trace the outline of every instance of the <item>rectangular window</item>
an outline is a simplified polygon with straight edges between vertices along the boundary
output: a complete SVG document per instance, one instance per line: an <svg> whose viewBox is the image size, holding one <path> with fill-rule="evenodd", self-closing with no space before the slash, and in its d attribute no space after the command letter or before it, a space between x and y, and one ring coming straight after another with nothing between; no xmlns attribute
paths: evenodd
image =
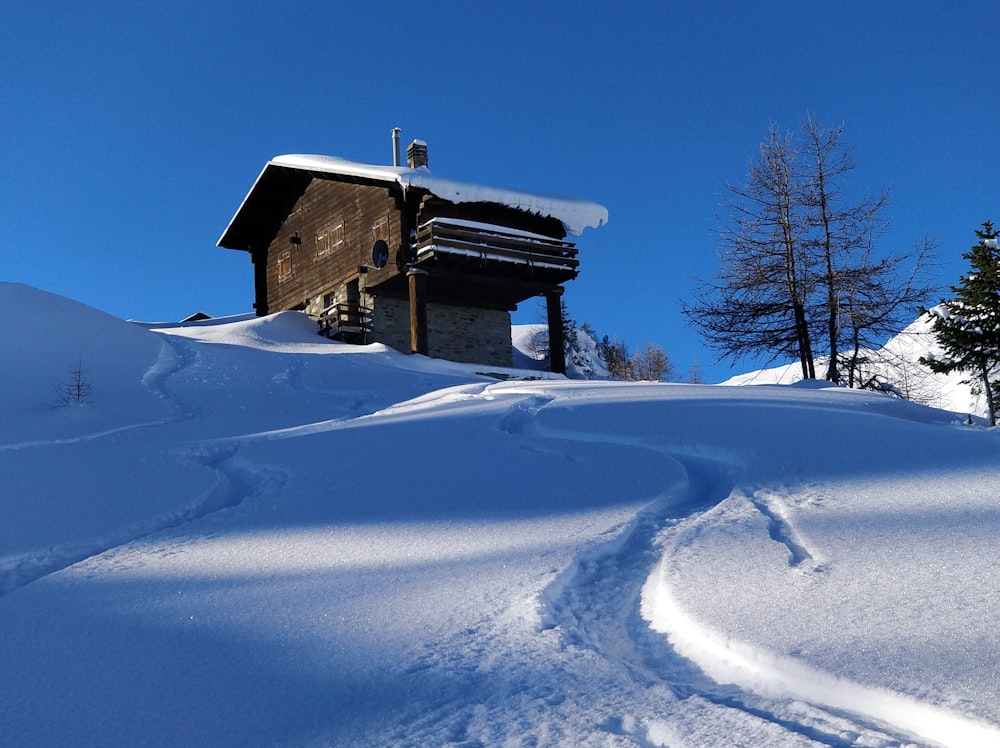
<svg viewBox="0 0 1000 748"><path fill-rule="evenodd" d="M344 242L345 238L345 230L344 221L341 220L328 226L319 233L316 238L317 248L316 257L322 257L328 255Z"/></svg>
<svg viewBox="0 0 1000 748"><path fill-rule="evenodd" d="M372 230L372 242L380 240L384 240L387 244L390 243L389 220L389 216L387 216L377 220L373 225Z"/></svg>
<svg viewBox="0 0 1000 748"><path fill-rule="evenodd" d="M277 276L279 281L289 278L292 274L292 269L291 256L289 252L286 252L278 258L277 265Z"/></svg>

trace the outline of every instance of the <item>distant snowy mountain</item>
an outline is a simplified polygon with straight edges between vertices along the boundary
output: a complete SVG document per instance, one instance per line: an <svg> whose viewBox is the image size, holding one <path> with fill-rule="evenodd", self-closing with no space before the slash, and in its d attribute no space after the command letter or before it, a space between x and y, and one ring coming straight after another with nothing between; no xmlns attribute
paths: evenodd
<svg viewBox="0 0 1000 748"><path fill-rule="evenodd" d="M976 395L961 373L937 374L919 363L919 357L940 354L940 349L930 330L931 320L922 315L879 350L867 353L866 375L897 390L900 396L920 404L982 418L986 416L985 398ZM548 332L545 324L513 325L512 332L515 367L523 370L545 372L548 366L547 357ZM610 379L609 374L598 352L595 339L580 330L567 356L567 377L571 379ZM721 384L730 386L760 384L792 384L801 380L801 370L798 362L732 376ZM825 367L825 360L818 359L817 370Z"/></svg>
<svg viewBox="0 0 1000 748"><path fill-rule="evenodd" d="M986 417L985 399L974 394L969 384L962 382L968 377L960 373L936 374L918 362L922 356L939 355L941 351L930 329L931 321L927 316L921 316L879 350L868 355L873 362L868 367L868 374L877 376L880 381L898 388L901 395L915 402L960 413ZM801 370L798 362L734 376L722 383L728 385L761 384L789 384L801 380ZM826 362L819 361L816 369L824 367Z"/></svg>
<svg viewBox="0 0 1000 748"><path fill-rule="evenodd" d="M1000 574L993 554L1000 529L1000 430L964 425L962 414L817 382L751 387L569 380L528 367L499 371L329 341L299 312L178 324L130 324L59 296L0 282L0 475L0 746L671 746L854 747L1000 746ZM51 396L82 364L93 396L61 407Z"/></svg>

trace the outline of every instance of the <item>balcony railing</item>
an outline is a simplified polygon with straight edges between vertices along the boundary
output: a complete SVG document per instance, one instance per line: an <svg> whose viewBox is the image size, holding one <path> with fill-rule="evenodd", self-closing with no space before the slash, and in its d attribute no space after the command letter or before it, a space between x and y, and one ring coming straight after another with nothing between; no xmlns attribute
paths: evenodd
<svg viewBox="0 0 1000 748"><path fill-rule="evenodd" d="M491 263L502 263L556 271L575 276L579 265L575 244L541 235L489 224L455 219L435 218L421 225L416 236L416 258L418 262L429 257L448 256L478 258L485 265Z"/></svg>
<svg viewBox="0 0 1000 748"><path fill-rule="evenodd" d="M372 309L363 306L341 303L330 306L323 310L318 317L319 333L329 338L347 342L363 344L367 342L367 336L372 330Z"/></svg>

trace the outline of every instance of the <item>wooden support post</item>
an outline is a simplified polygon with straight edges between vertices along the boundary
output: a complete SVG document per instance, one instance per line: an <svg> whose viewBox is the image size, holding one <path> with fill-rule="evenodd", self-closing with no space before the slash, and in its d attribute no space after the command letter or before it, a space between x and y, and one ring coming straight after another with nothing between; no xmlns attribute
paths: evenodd
<svg viewBox="0 0 1000 748"><path fill-rule="evenodd" d="M261 317L266 316L269 312L269 308L267 294L267 249L260 251L256 249L251 249L251 258L254 268L255 300L253 305L256 312L256 316Z"/></svg>
<svg viewBox="0 0 1000 748"><path fill-rule="evenodd" d="M414 267L410 267L407 273L409 289L410 328L411 352L423 355L428 355L427 302L426 284L428 272Z"/></svg>
<svg viewBox="0 0 1000 748"><path fill-rule="evenodd" d="M562 306L561 301L564 290L561 286L545 292L547 311L547 318L549 334L549 349L550 371L561 374L566 374L566 365L564 347L564 334L562 320Z"/></svg>

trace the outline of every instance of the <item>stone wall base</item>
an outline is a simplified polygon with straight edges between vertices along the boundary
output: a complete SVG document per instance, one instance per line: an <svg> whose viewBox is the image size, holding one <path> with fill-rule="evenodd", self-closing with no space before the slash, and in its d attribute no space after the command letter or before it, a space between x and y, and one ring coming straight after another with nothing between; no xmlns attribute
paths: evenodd
<svg viewBox="0 0 1000 748"><path fill-rule="evenodd" d="M428 352L430 356L458 362L510 367L513 363L511 335L511 317L509 312L451 305L429 302L427 306L428 326ZM378 296L373 299L373 332L368 339L383 343L402 352L410 352L409 304L407 300Z"/></svg>

